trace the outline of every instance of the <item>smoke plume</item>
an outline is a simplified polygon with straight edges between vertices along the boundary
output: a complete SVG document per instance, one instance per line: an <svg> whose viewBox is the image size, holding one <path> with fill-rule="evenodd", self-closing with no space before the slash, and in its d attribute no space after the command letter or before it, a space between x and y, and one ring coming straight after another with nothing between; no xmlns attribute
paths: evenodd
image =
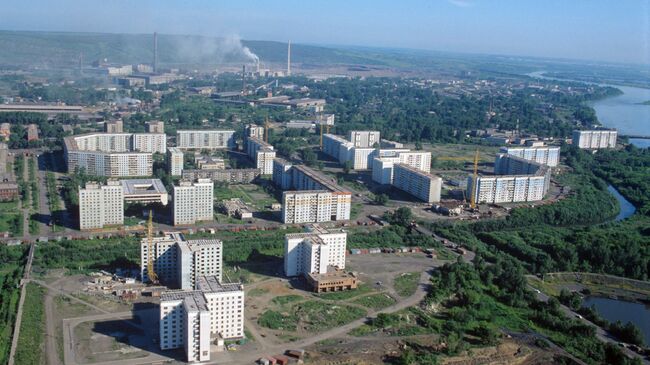
<svg viewBox="0 0 650 365"><path fill-rule="evenodd" d="M173 36L171 45L178 53L176 58L186 60L190 62L216 64L235 62L250 62L257 63L260 58L247 47L243 45L239 36L233 35L227 37L219 38L196 36Z"/></svg>

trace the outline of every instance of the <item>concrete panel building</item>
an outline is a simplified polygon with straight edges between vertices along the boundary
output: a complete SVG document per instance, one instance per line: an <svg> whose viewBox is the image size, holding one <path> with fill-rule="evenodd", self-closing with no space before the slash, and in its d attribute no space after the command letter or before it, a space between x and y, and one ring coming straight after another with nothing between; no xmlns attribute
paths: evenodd
<svg viewBox="0 0 650 365"><path fill-rule="evenodd" d="M560 147L541 146L543 147L501 147L500 150L501 153L510 155L539 163L551 167L557 167L560 159Z"/></svg>
<svg viewBox="0 0 650 365"><path fill-rule="evenodd" d="M380 144L381 140L379 131L350 131L348 136L348 140L352 143L354 147L365 148L374 148L375 146Z"/></svg>
<svg viewBox="0 0 650 365"><path fill-rule="evenodd" d="M120 182L122 186L124 197L124 201L128 203L140 203L144 204L159 203L163 205L168 205L168 193L164 185L160 179L130 179L128 180L121 180Z"/></svg>
<svg viewBox="0 0 650 365"><path fill-rule="evenodd" d="M102 185L96 182L88 182L85 187L79 189L79 221L81 230L100 229L106 226L123 224L124 220L124 198L122 186L119 181L113 180L109 180L106 185Z"/></svg>
<svg viewBox="0 0 650 365"><path fill-rule="evenodd" d="M421 200L429 203L438 202L440 201L442 182L441 178L422 171L405 164L398 163L394 165L393 171L393 186L412 195Z"/></svg>
<svg viewBox="0 0 650 365"><path fill-rule="evenodd" d="M183 179L191 180L202 179L208 179L215 182L225 182L231 184L246 184L251 183L257 179L261 174L260 169L253 168L255 169L220 169L212 170L208 169L204 170L184 170L182 174Z"/></svg>
<svg viewBox="0 0 650 365"><path fill-rule="evenodd" d="M260 140L264 140L264 127L262 126L257 125L253 124L247 124L245 128L245 137L246 139L251 138L255 138Z"/></svg>
<svg viewBox="0 0 650 365"><path fill-rule="evenodd" d="M165 154L167 149L166 144L166 135L162 133L133 133L132 136L132 145L133 150L145 152L158 153Z"/></svg>
<svg viewBox="0 0 650 365"><path fill-rule="evenodd" d="M208 221L214 219L213 207L214 187L214 183L208 179L198 179L195 183L185 180L180 181L179 186L174 186L173 205L173 225L183 225L194 224L199 221Z"/></svg>
<svg viewBox="0 0 650 365"><path fill-rule="evenodd" d="M398 163L405 164L425 173L429 173L431 162L431 153L429 152L401 150L390 151L393 153L382 153L386 150L379 150L379 156L372 158L372 180L381 184L392 184L393 180L393 173L394 165Z"/></svg>
<svg viewBox="0 0 650 365"><path fill-rule="evenodd" d="M575 130L572 134L572 143L576 146L582 149L591 149L612 148L616 148L617 134L617 130Z"/></svg>
<svg viewBox="0 0 650 365"><path fill-rule="evenodd" d="M106 121L104 124L104 132L109 133L123 133L123 121L121 120L116 120L112 121Z"/></svg>
<svg viewBox="0 0 650 365"><path fill-rule="evenodd" d="M296 276L314 273L324 274L328 272L328 267L334 267L338 269L345 269L346 247L347 233L339 231L328 231L316 225L310 226L310 232L289 234L285 235L284 254L284 270L286 276Z"/></svg>
<svg viewBox="0 0 650 365"><path fill-rule="evenodd" d="M147 127L147 131L148 133L159 134L164 134L164 122L155 120L153 121L146 122Z"/></svg>
<svg viewBox="0 0 650 365"><path fill-rule="evenodd" d="M273 160L276 156L273 146L260 139L253 137L247 138L247 155L252 159L256 166L261 171L262 175L272 175L273 171Z"/></svg>
<svg viewBox="0 0 650 365"><path fill-rule="evenodd" d="M177 133L177 140L176 138L177 147L181 149L230 149L235 147L235 142L234 135L235 131L231 130L179 130Z"/></svg>
<svg viewBox="0 0 650 365"><path fill-rule="evenodd" d="M184 161L184 155L181 149L174 147L169 147L166 156L166 160L168 173L172 176L181 176L183 171Z"/></svg>

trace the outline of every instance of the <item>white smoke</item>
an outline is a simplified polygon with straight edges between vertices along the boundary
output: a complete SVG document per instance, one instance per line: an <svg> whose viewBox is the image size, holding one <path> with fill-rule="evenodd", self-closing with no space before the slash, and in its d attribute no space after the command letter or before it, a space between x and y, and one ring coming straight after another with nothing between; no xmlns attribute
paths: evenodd
<svg viewBox="0 0 650 365"><path fill-rule="evenodd" d="M172 43L178 54L178 58L192 62L210 63L245 62L258 63L259 57L248 48L242 44L241 39L238 35L231 35L223 38L216 38L196 36L172 36Z"/></svg>

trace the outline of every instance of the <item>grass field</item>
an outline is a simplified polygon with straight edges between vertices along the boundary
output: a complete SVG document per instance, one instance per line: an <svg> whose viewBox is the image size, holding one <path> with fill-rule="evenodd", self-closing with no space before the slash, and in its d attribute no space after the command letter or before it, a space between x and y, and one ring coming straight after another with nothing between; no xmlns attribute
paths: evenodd
<svg viewBox="0 0 650 365"><path fill-rule="evenodd" d="M413 295L416 291L420 276L421 273L413 272L411 273L403 273L395 277L394 282L394 287L399 296L406 297Z"/></svg>
<svg viewBox="0 0 650 365"><path fill-rule="evenodd" d="M30 282L27 286L19 338L16 352L15 363L23 365L39 365L45 363L44 354L44 340L45 336L44 323L45 316L43 303L44 289L38 285Z"/></svg>
<svg viewBox="0 0 650 365"><path fill-rule="evenodd" d="M0 284L0 317L0 364L6 364L9 353L12 335L20 292L18 285L22 276L24 262L27 251L26 246L0 246Z"/></svg>
<svg viewBox="0 0 650 365"><path fill-rule="evenodd" d="M382 294L377 294L365 296L359 298L352 301L351 303L358 304L375 310L384 308L396 303L396 300L387 294L381 293Z"/></svg>

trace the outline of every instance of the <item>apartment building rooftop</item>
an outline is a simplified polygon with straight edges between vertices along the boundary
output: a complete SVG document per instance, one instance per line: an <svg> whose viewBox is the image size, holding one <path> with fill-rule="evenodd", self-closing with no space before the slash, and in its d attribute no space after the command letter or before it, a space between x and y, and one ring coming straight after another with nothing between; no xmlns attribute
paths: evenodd
<svg viewBox="0 0 650 365"><path fill-rule="evenodd" d="M217 293L237 291L243 290L243 285L240 283L221 283L217 276L209 276L198 276L196 286L200 291L208 293Z"/></svg>
<svg viewBox="0 0 650 365"><path fill-rule="evenodd" d="M304 165L294 165L294 168L301 172L312 179L325 187L332 192L340 193L344 193L351 194L351 192L337 184L333 178L327 176L315 171L308 167Z"/></svg>

